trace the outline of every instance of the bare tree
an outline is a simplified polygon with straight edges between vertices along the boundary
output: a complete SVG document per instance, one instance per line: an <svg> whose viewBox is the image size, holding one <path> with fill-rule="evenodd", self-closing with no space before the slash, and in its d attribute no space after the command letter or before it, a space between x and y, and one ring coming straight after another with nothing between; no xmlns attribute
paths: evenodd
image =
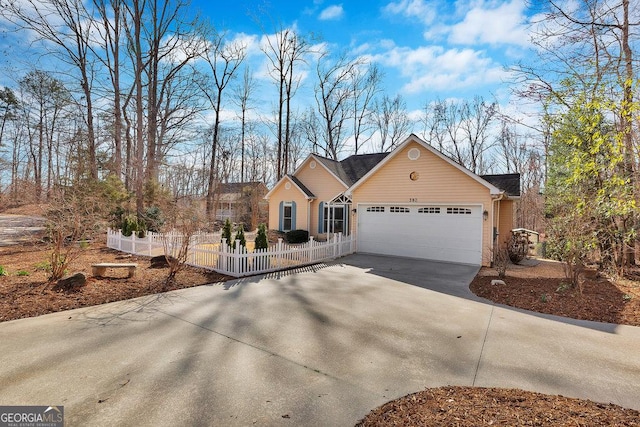
<svg viewBox="0 0 640 427"><path fill-rule="evenodd" d="M169 267L165 287L171 286L175 280L176 275L182 270L187 263L191 247L193 243L193 237L200 229L204 221L197 206L192 203L187 202L182 204L174 203L164 208L166 220L164 224L161 228L161 238L163 246L165 258Z"/></svg>
<svg viewBox="0 0 640 427"><path fill-rule="evenodd" d="M23 95L23 114L29 136L29 151L33 169L36 194L36 200L40 201L44 186L44 172L46 171L46 184L47 196L53 184L54 142L64 110L71 102L70 95L61 81L42 71L35 70L29 73L19 82Z"/></svg>
<svg viewBox="0 0 640 427"><path fill-rule="evenodd" d="M241 132L241 154L240 177L241 182L245 182L245 165L246 143L248 120L247 115L251 108L250 104L255 90L256 90L256 83L248 66L244 71L242 82L234 91L236 105L240 108Z"/></svg>
<svg viewBox="0 0 640 427"><path fill-rule="evenodd" d="M288 160L291 131L291 102L300 84L300 74L295 73L298 65L305 62L305 56L309 51L310 47L306 39L300 35L293 29L280 27L273 36L266 36L266 44L262 48L269 60L271 76L277 84L278 90L277 125L277 154L276 175L277 179L288 173Z"/></svg>
<svg viewBox="0 0 640 427"><path fill-rule="evenodd" d="M121 179L123 173L122 156L123 118L123 108L121 88L121 70L120 59L123 30L122 26L123 22L123 0L92 0L101 21L101 31L99 31L103 42L103 46L105 50L105 56L96 55L105 67L109 75L113 98L113 110L112 114L113 126L112 135L114 143L113 152L113 160L112 171Z"/></svg>
<svg viewBox="0 0 640 427"><path fill-rule="evenodd" d="M497 109L497 103L486 103L482 97L476 96L472 101L466 100L456 102L439 100L425 108L425 115L421 120L424 127L424 133L430 143L457 162L476 173L483 173L485 168L483 157L491 147L489 130L496 117Z"/></svg>
<svg viewBox="0 0 640 427"><path fill-rule="evenodd" d="M488 130L494 119L497 111L497 102L487 103L481 96L475 96L471 102L464 102L461 106L462 118L461 127L463 138L467 145L468 159L466 166L472 171L479 174L485 172L484 155L491 147Z"/></svg>
<svg viewBox="0 0 640 427"><path fill-rule="evenodd" d="M206 213L210 218L215 212L214 198L216 189L216 182L219 181L217 173L217 159L221 118L223 94L245 57L246 53L245 46L235 42L226 43L225 33L219 33L214 31L202 56L208 66L211 73L211 92L206 87L202 88L214 111L214 120L212 136L212 145L209 177L207 187Z"/></svg>
<svg viewBox="0 0 640 427"><path fill-rule="evenodd" d="M325 51L319 55L316 68L316 72L318 80L316 84L315 93L316 102L323 129L322 134L324 141L324 151L328 157L337 160L346 142L345 131L347 121L353 117L348 105L349 101L352 97L351 78L358 68L364 64L364 60L360 58L352 60L347 58L344 54L334 61L330 56L329 52Z"/></svg>
<svg viewBox="0 0 640 427"><path fill-rule="evenodd" d="M372 134L371 130L374 125L374 120L371 119L374 114L373 108L375 96L381 91L381 83L383 74L376 64L370 64L366 69L360 68L356 68L351 76L352 94L351 104L353 121L354 154L358 154L359 149L372 138Z"/></svg>
<svg viewBox="0 0 640 427"><path fill-rule="evenodd" d="M405 137L411 129L412 123L407 114L406 109L406 104L400 95L396 95L396 97L392 99L385 94L381 99L375 101L373 111L373 120L380 139L379 151L382 152L393 150L400 140Z"/></svg>
<svg viewBox="0 0 640 427"><path fill-rule="evenodd" d="M96 156L96 144L94 126L94 110L92 94L92 89L94 72L90 44L91 46L92 19L82 0L5 0L0 3L0 14L19 28L28 30L37 35L40 41L51 43L60 50L54 52L60 60L73 66L79 74L81 91L83 98L85 112L84 117L87 134L87 152L90 176L94 179L98 179L98 168Z"/></svg>

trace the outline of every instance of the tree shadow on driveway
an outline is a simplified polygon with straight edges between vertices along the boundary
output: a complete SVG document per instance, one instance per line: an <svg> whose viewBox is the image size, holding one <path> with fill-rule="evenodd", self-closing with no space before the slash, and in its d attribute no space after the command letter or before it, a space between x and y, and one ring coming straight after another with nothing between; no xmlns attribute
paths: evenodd
<svg viewBox="0 0 640 427"><path fill-rule="evenodd" d="M368 270L367 273L387 278L440 293L502 308L546 319L609 333L616 333L618 325L609 323L581 320L530 311L494 302L476 295L469 289L469 285L479 271L479 266L443 262L427 260L364 254L355 254L337 260L336 263L344 264Z"/></svg>

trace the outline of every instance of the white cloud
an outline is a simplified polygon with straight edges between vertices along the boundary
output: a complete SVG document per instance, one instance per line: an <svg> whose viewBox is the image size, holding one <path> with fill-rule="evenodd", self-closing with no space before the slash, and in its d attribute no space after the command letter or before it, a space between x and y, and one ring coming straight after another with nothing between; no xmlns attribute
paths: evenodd
<svg viewBox="0 0 640 427"><path fill-rule="evenodd" d="M396 46L388 51L371 57L385 66L397 69L401 76L407 80L401 90L406 94L413 95L427 92L450 91L501 82L507 75L502 66L496 63L482 52L468 48L464 49L446 48L439 46L424 46L414 49Z"/></svg>
<svg viewBox="0 0 640 427"><path fill-rule="evenodd" d="M437 14L437 10L433 5L429 5L425 0L402 0L390 3L383 8L383 12L394 15L400 15L409 18L418 18L423 24L431 24L434 20Z"/></svg>
<svg viewBox="0 0 640 427"><path fill-rule="evenodd" d="M337 20L341 19L344 15L344 10L342 4L338 5L333 5L326 8L321 12L318 19L321 20Z"/></svg>
<svg viewBox="0 0 640 427"><path fill-rule="evenodd" d="M497 5L483 1L479 3L466 12L463 20L449 27L449 41L458 44L476 44L481 43L494 45L507 44L526 46L529 40L527 29L526 6L524 0L511 0Z"/></svg>

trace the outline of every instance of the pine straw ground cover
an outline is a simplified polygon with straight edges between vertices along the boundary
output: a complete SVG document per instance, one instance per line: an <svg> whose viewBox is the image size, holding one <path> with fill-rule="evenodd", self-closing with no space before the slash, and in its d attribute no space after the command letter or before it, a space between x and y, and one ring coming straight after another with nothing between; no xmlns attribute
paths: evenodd
<svg viewBox="0 0 640 427"><path fill-rule="evenodd" d="M69 265L68 273L83 272L87 278L87 285L74 292L55 291L47 282L48 273L46 269L49 253L48 247L40 243L26 243L19 246L0 247L0 264L7 272L7 276L0 276L0 321L5 321L36 316L59 311L101 304L179 289L228 280L230 277L200 269L186 266L177 275L173 282L167 283L168 270L164 268L150 268L150 262L148 257L133 256L109 249L104 242L96 242L81 251L80 256ZM127 269L108 269L106 277L97 277L91 276L91 264L104 262L111 263L138 263L134 278L127 278Z"/></svg>
<svg viewBox="0 0 640 427"><path fill-rule="evenodd" d="M8 276L0 276L0 322L75 308L94 305L203 284L225 281L228 277L189 267L180 272L172 284L166 285L167 269L150 269L148 258L131 256L106 248L104 242L95 242L81 252L81 256L70 265L69 272L83 271L87 274L88 284L76 292L57 292L46 284L47 273L44 269L49 253L45 244L25 243L18 246L0 247L0 264L7 270ZM640 426L640 412L612 405L527 392L513 389L490 389L467 387L441 387L422 391L388 403L372 411L358 425L367 426L480 426L484 425L517 426ZM514 267L510 270L504 287L491 287L490 282L496 273L490 269L482 269L470 288L479 295L497 302L532 310L579 318L640 326L640 296L638 283L630 280L618 285L600 279L586 286L582 296L570 289L560 289L563 276L560 264L543 262L534 267ZM127 279L125 270L109 270L107 279L91 277L91 264L98 262L138 262L136 276Z"/></svg>

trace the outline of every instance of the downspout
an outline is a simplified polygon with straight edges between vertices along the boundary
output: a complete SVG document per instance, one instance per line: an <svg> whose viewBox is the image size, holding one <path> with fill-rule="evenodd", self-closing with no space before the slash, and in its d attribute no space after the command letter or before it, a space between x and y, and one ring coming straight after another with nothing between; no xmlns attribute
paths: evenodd
<svg viewBox="0 0 640 427"><path fill-rule="evenodd" d="M307 217L307 225L306 230L308 230L308 234L311 235L311 204L313 200L314 199L308 198Z"/></svg>
<svg viewBox="0 0 640 427"><path fill-rule="evenodd" d="M496 245L498 238L498 232L500 217L500 201L504 199L505 195L504 191L492 200L492 230L491 253L492 254L491 265L493 266L495 255ZM496 208L496 201L497 203L497 211Z"/></svg>

